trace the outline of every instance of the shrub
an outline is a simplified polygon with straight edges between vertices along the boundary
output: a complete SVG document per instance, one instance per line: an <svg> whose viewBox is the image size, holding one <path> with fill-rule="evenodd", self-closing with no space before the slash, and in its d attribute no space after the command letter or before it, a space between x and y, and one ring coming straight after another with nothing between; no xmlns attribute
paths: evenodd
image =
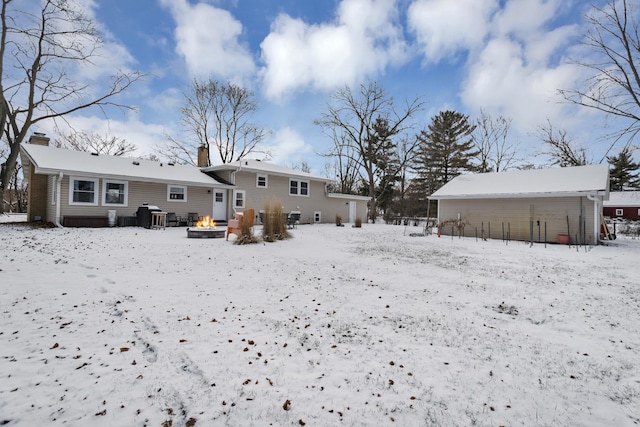
<svg viewBox="0 0 640 427"><path fill-rule="evenodd" d="M357 228L361 228L362 224L362 219L360 217L356 217L354 225Z"/></svg>
<svg viewBox="0 0 640 427"><path fill-rule="evenodd" d="M335 220L336 226L343 226L342 221L342 217L340 215L336 215Z"/></svg>
<svg viewBox="0 0 640 427"><path fill-rule="evenodd" d="M281 202L277 200L265 202L264 209L264 218L262 235L262 239L267 242L273 242L277 240L283 240L291 237L287 230L286 221L282 209Z"/></svg>

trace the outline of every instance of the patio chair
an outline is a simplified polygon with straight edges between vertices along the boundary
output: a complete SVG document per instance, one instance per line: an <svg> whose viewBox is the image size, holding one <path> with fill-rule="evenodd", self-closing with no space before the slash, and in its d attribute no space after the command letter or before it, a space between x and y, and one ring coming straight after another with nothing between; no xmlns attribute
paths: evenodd
<svg viewBox="0 0 640 427"><path fill-rule="evenodd" d="M177 216L175 212L168 212L166 218L166 225L170 227L177 227L179 224L180 220Z"/></svg>
<svg viewBox="0 0 640 427"><path fill-rule="evenodd" d="M228 221L227 227L227 231L226 240L228 240L230 234L234 234L238 237L240 236L243 225L248 225L251 229L254 225L255 217L255 211L252 209L248 209L243 212L239 213L234 213L234 218Z"/></svg>
<svg viewBox="0 0 640 427"><path fill-rule="evenodd" d="M287 220L287 225L289 229L291 229L296 228L299 223L301 215L301 213L297 211L293 211L288 215Z"/></svg>
<svg viewBox="0 0 640 427"><path fill-rule="evenodd" d="M192 212L188 213L187 221L189 226L193 226L198 222L199 218L198 213L197 213Z"/></svg>

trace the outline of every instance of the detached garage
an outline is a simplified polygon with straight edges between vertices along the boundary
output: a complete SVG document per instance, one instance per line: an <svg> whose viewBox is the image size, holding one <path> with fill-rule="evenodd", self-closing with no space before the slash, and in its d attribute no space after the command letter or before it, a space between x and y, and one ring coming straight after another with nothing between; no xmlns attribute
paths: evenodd
<svg viewBox="0 0 640 427"><path fill-rule="evenodd" d="M586 166L462 175L458 176L434 193L429 199L438 200L439 232L446 235L452 234L471 237L498 238L523 241L594 244L599 242L603 202L609 198L609 170L607 165L590 165Z"/></svg>

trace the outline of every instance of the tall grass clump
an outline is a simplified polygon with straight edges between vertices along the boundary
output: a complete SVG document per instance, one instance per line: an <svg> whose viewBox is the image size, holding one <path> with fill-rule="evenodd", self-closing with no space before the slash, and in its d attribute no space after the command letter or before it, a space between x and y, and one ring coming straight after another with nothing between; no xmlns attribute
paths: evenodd
<svg viewBox="0 0 640 427"><path fill-rule="evenodd" d="M252 209L245 209L243 218L240 224L240 234L236 240L235 240L234 244L245 244L258 243L258 238L254 235L253 230L255 211Z"/></svg>
<svg viewBox="0 0 640 427"><path fill-rule="evenodd" d="M290 233L288 232L285 218L282 211L281 201L277 200L265 202L264 209L264 219L262 235L263 241L270 242L287 239L291 237Z"/></svg>

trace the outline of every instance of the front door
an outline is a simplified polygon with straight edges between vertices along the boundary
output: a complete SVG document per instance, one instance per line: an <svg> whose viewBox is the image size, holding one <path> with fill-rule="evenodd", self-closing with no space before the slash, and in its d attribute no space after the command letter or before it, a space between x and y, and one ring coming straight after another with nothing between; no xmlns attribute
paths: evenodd
<svg viewBox="0 0 640 427"><path fill-rule="evenodd" d="M214 189L214 199L213 210L214 220L222 221L227 219L226 190Z"/></svg>

